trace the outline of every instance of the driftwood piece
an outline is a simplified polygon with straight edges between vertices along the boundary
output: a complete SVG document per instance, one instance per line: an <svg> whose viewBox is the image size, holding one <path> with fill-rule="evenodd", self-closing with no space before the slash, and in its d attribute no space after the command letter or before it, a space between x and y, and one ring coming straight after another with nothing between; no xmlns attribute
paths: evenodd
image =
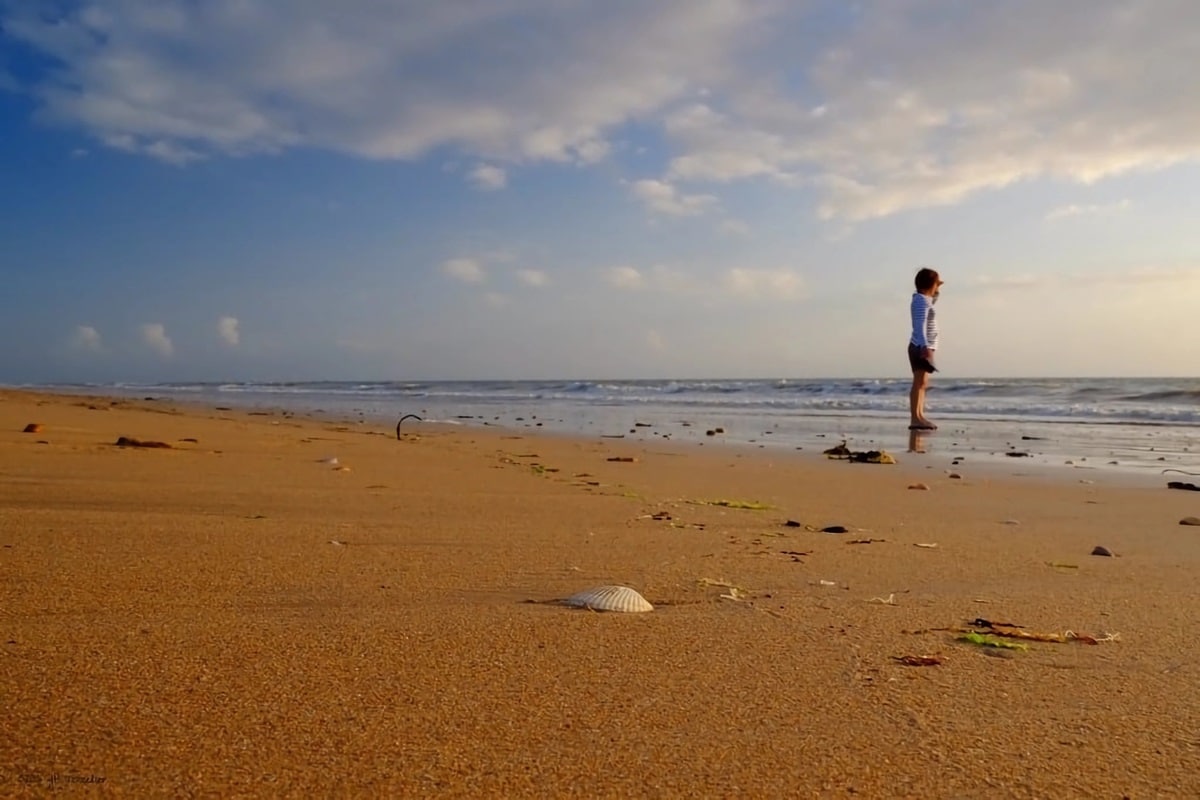
<svg viewBox="0 0 1200 800"><path fill-rule="evenodd" d="M415 414L407 414L402 416L398 422L396 428L396 436L397 440L401 440L401 426L404 421L411 418L418 421L422 421L421 417Z"/></svg>

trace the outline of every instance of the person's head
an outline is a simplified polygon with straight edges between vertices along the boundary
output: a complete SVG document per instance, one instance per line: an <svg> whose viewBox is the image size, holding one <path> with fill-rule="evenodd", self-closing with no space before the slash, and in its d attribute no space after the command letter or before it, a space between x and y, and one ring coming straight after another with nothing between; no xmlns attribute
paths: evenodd
<svg viewBox="0 0 1200 800"><path fill-rule="evenodd" d="M930 268L922 268L917 273L914 281L917 292L924 294L930 294L936 292L939 287L943 283L938 272Z"/></svg>

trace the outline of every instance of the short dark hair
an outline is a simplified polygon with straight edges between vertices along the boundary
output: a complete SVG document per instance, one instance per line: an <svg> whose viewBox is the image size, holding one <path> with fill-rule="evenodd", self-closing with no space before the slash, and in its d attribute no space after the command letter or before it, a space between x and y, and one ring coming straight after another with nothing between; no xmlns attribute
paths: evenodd
<svg viewBox="0 0 1200 800"><path fill-rule="evenodd" d="M915 287L918 292L924 292L934 288L940 281L940 277L938 272L930 268L922 268L917 273L915 277Z"/></svg>

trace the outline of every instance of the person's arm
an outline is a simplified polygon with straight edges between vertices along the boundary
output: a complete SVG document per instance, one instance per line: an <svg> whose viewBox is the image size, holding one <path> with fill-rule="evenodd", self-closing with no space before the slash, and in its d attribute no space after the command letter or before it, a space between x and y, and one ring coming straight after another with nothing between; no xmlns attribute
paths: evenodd
<svg viewBox="0 0 1200 800"><path fill-rule="evenodd" d="M916 294L913 298L911 305L911 311L913 332L912 340L915 345L921 348L923 356L928 357L928 342L926 337L927 319L930 306L928 299L924 295Z"/></svg>

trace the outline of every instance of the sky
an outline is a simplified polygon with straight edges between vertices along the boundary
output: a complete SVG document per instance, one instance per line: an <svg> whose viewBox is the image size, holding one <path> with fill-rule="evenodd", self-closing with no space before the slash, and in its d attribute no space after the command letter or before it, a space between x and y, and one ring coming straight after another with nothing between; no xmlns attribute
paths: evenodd
<svg viewBox="0 0 1200 800"><path fill-rule="evenodd" d="M0 0L0 375L0 383L598 378L905 377L912 275L924 265L941 271L939 364L945 377L1200 375L1200 72L1200 4L1192 0L862 0L288 0Z"/></svg>

